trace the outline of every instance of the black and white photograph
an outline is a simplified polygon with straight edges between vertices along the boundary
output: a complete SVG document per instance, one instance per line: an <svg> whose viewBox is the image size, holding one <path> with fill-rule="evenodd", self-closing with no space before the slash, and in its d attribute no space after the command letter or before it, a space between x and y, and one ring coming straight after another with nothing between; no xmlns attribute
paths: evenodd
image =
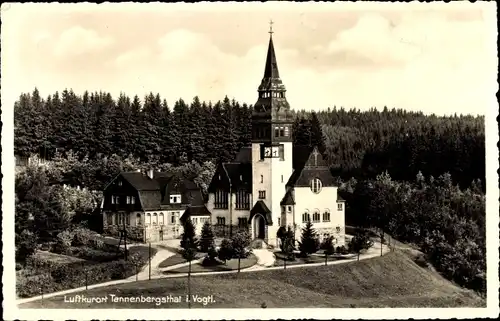
<svg viewBox="0 0 500 321"><path fill-rule="evenodd" d="M272 2L116 3L4 3L1 7L2 214L4 319L288 319L459 318L498 317L499 178L497 76L498 66L496 2L455 3L305 2Z"/></svg>

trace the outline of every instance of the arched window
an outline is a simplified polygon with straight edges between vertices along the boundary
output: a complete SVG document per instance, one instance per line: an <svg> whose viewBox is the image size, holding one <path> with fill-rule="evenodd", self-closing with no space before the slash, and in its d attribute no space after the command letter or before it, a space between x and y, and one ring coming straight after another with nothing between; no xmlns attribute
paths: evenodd
<svg viewBox="0 0 500 321"><path fill-rule="evenodd" d="M159 223L157 224L161 225L164 225L164 215L165 214L161 213L159 215Z"/></svg>
<svg viewBox="0 0 500 321"><path fill-rule="evenodd" d="M136 215L136 225L139 226L142 224L141 215L142 214L138 213Z"/></svg>
<svg viewBox="0 0 500 321"><path fill-rule="evenodd" d="M310 221L310 215L308 210L306 209L304 213L302 215L302 222L305 223Z"/></svg>
<svg viewBox="0 0 500 321"><path fill-rule="evenodd" d="M313 222L316 223L320 222L320 214L319 210L316 209L313 214Z"/></svg>
<svg viewBox="0 0 500 321"><path fill-rule="evenodd" d="M157 213L154 213L153 216L153 223L152 221L153 225L157 225L158 221Z"/></svg>
<svg viewBox="0 0 500 321"><path fill-rule="evenodd" d="M319 178L315 178L311 180L311 189L313 192L314 193L319 194L322 188L322 183L320 179Z"/></svg>
<svg viewBox="0 0 500 321"><path fill-rule="evenodd" d="M151 215L152 214L148 213L147 212L146 217L145 225L150 225L151 223Z"/></svg>
<svg viewBox="0 0 500 321"><path fill-rule="evenodd" d="M325 209L324 213L323 214L323 222L330 222L331 217L330 216L330 211L329 209Z"/></svg>

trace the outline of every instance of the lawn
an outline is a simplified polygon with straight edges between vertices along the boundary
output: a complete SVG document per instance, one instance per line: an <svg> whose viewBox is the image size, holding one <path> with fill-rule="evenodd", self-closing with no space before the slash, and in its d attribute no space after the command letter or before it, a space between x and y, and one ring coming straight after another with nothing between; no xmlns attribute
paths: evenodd
<svg viewBox="0 0 500 321"><path fill-rule="evenodd" d="M231 259L226 262L226 264L222 264L211 266L204 266L199 263L192 264L191 268L191 272L196 273L200 272L223 271L229 271L238 269L238 259ZM248 257L240 260L240 269L244 269L252 266L257 263L257 259L254 254L250 254ZM189 266L185 266L164 272L165 274L184 273L188 273Z"/></svg>
<svg viewBox="0 0 500 321"><path fill-rule="evenodd" d="M325 263L325 258L324 254L317 254L313 255L308 256L310 257L303 258L296 256L295 260L293 261L286 261L286 265L308 264L315 263ZM284 266L284 255L280 252L274 252L276 259L274 263L274 266ZM346 259L343 257L329 255L328 258L328 262L332 261Z"/></svg>
<svg viewBox="0 0 500 321"><path fill-rule="evenodd" d="M458 287L431 270L420 267L406 254L398 250L376 258L336 265L297 268L286 270L273 270L219 275L193 276L191 280L191 294L202 296L213 296L215 301L205 306L197 303L193 304L193 308L260 308L264 302L268 308L277 308L294 307L298 308L323 307L333 308L368 307L484 307L486 302L472 292ZM100 288L79 293L89 297L116 295L122 297L137 297L144 296L153 297L184 296L187 292L187 278L172 278L136 282ZM44 308L187 308L187 302L162 304L148 303L117 303L110 301L99 304L94 303L74 304L64 302L64 295L43 300ZM41 300L20 305L19 308L42 308Z"/></svg>
<svg viewBox="0 0 500 321"><path fill-rule="evenodd" d="M172 266L183 263L186 263L186 261L182 256L181 254L177 253L170 257L169 257L163 261L158 265L160 268L164 268L167 267ZM196 254L196 259L199 259L204 257L205 255L206 257L206 253L203 253L199 252L197 253Z"/></svg>

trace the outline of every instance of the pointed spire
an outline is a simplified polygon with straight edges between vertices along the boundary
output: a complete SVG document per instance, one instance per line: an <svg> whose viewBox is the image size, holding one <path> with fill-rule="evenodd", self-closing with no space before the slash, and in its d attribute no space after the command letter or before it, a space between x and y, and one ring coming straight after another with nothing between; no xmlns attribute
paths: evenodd
<svg viewBox="0 0 500 321"><path fill-rule="evenodd" d="M279 78L279 74L275 52L273 43L272 34L274 33L272 29L272 24L274 23L271 19L270 24L270 37L267 55L266 63L265 67L264 78Z"/></svg>

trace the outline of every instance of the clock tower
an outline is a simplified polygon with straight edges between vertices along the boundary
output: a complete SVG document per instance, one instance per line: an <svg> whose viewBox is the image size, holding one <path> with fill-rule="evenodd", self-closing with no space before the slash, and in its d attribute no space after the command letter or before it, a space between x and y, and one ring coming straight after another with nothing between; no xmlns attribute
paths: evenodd
<svg viewBox="0 0 500 321"><path fill-rule="evenodd" d="M292 127L294 119L288 102L286 98L286 89L280 77L277 62L273 41L272 21L271 20L270 36L265 66L264 75L258 88L258 99L254 106L252 114L252 171L253 179L252 190L254 207L257 202L262 201L270 212L267 215L265 232L264 234L261 226L254 225L252 221L253 238L261 238L265 234L265 239L271 244L275 244L276 233L280 225L281 211L280 202L286 191L285 186L293 171L292 152L293 148ZM256 229L260 230L259 234Z"/></svg>

